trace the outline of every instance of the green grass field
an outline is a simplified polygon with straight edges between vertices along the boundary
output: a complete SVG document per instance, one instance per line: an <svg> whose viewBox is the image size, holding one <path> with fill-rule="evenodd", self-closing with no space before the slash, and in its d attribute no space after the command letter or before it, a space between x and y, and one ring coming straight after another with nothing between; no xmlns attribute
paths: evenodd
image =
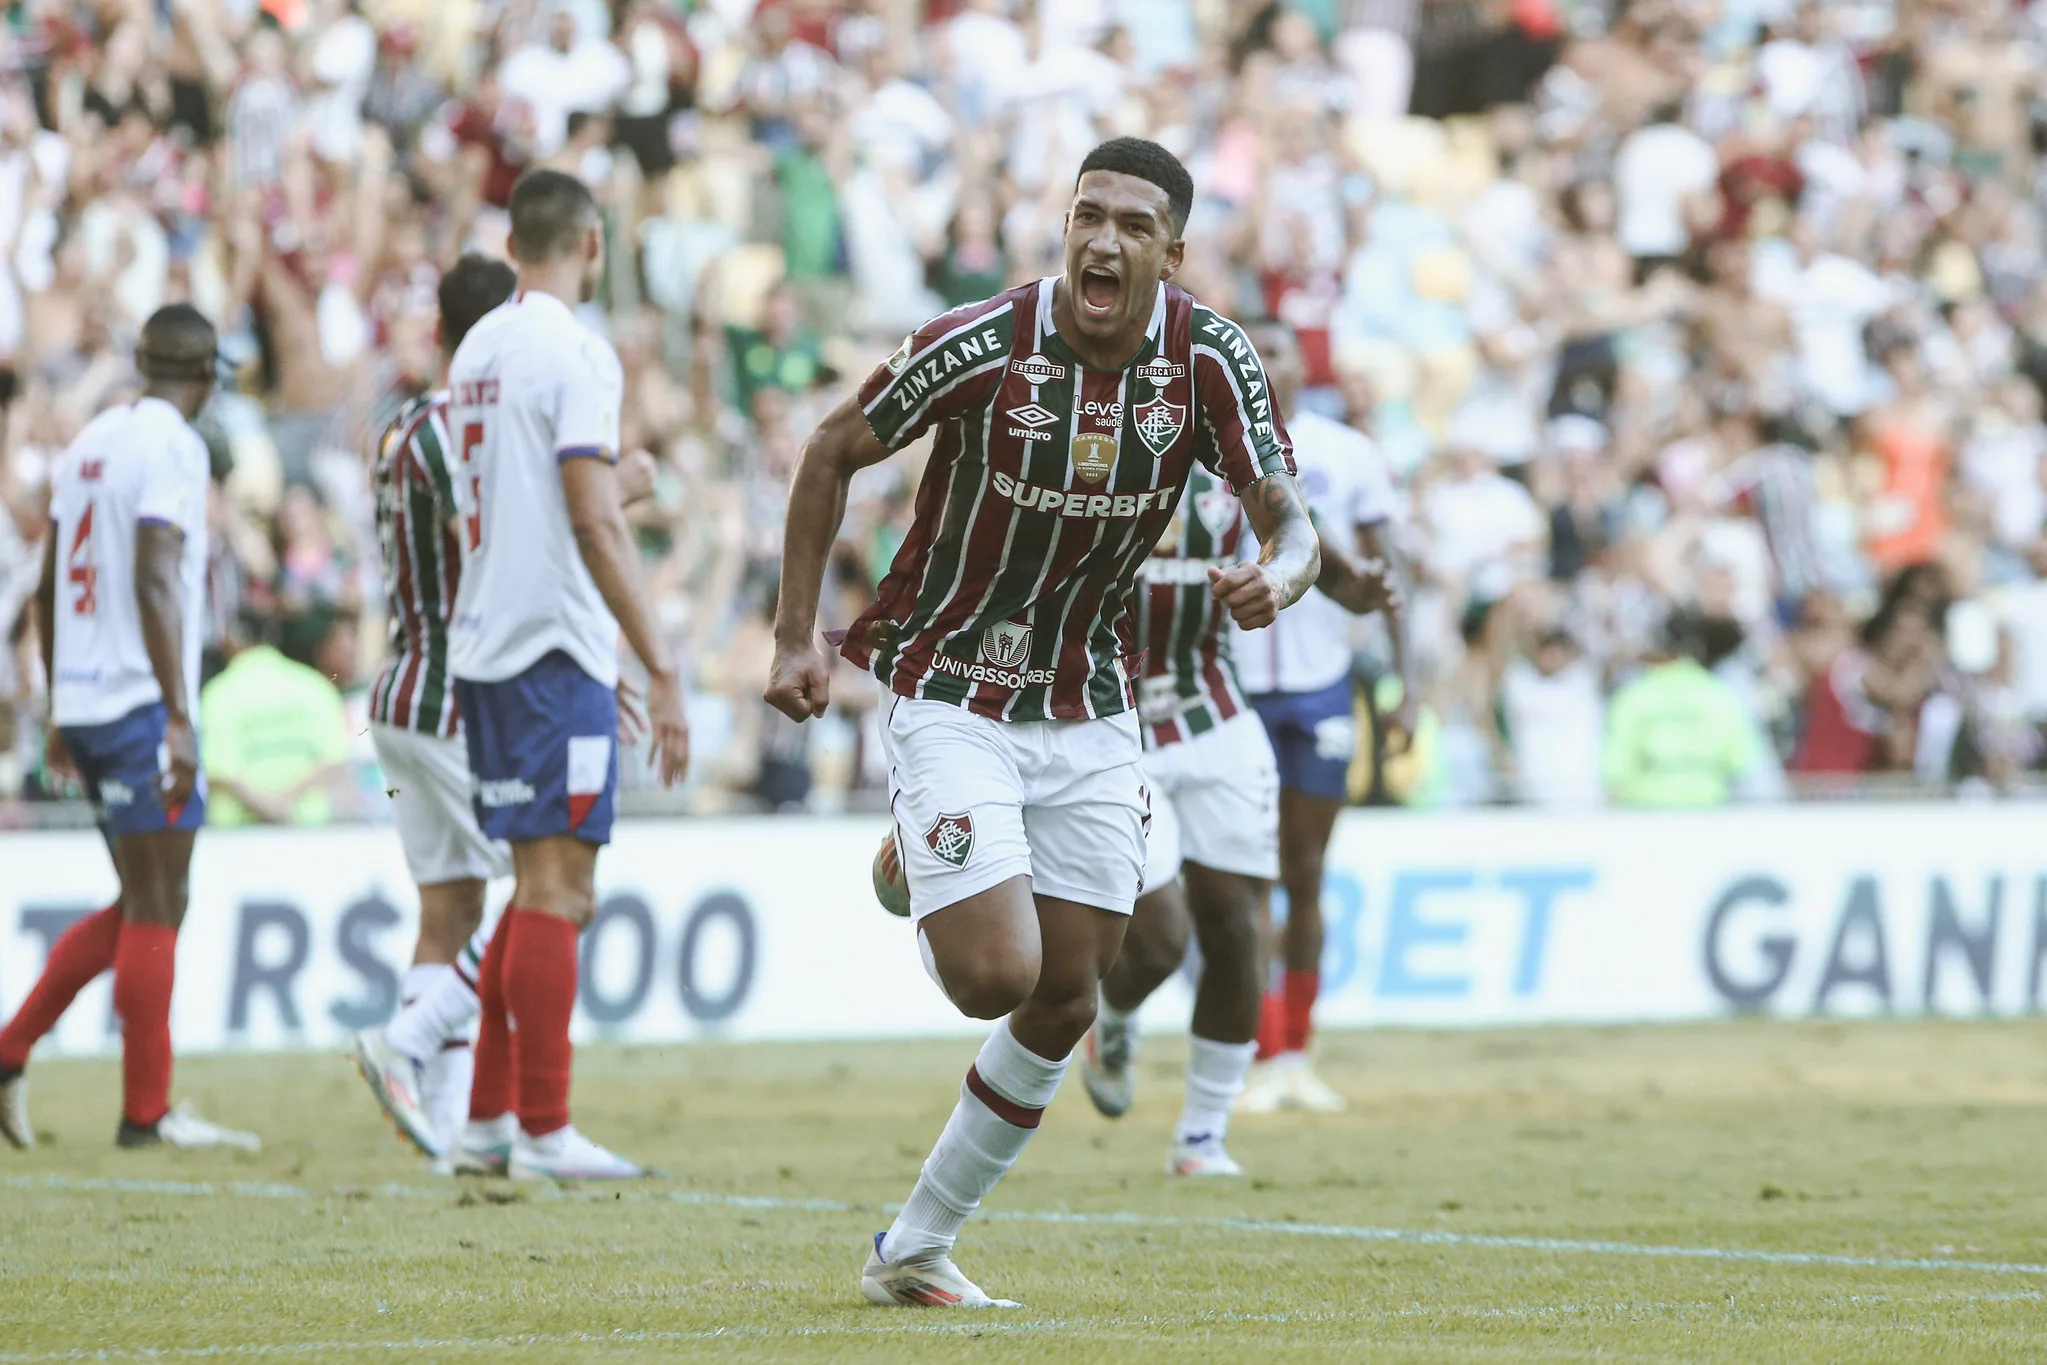
<svg viewBox="0 0 2047 1365"><path fill-rule="evenodd" d="M48 1060L33 1069L35 1120L48 1141L31 1154L0 1150L0 1360L254 1358L552 1361L665 1359L958 1361L1771 1360L2025 1360L2047 1355L2047 1023L1778 1024L1760 1022L1646 1029L1348 1033L1327 1038L1325 1075L1357 1101L1342 1117L1239 1119L1232 1144L1253 1180L1171 1185L1161 1171L1183 1052L1169 1039L1147 1046L1138 1110L1110 1125L1070 1082L1021 1165L961 1241L962 1268L1025 1309L974 1315L870 1308L858 1298L858 1266L949 1110L972 1044L592 1048L581 1053L575 1099L582 1127L673 1177L626 1187L535 1187L433 1179L397 1144L340 1056L205 1058L182 1063L177 1090L212 1116L265 1134L260 1158L115 1151L116 1066Z"/></svg>

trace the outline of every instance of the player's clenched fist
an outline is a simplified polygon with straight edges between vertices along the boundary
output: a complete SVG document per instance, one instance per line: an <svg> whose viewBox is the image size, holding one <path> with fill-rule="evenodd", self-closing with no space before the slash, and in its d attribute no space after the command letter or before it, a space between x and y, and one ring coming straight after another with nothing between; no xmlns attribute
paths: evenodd
<svg viewBox="0 0 2047 1365"><path fill-rule="evenodd" d="M829 700L829 664L820 651L812 646L795 647L777 646L764 699L782 713L799 722L822 715L827 708Z"/></svg>
<svg viewBox="0 0 2047 1365"><path fill-rule="evenodd" d="M1210 567L1209 572L1212 596L1224 606L1239 627L1248 630L1270 626L1277 618L1278 613L1287 603L1280 585L1262 565L1254 563L1235 563L1226 568Z"/></svg>

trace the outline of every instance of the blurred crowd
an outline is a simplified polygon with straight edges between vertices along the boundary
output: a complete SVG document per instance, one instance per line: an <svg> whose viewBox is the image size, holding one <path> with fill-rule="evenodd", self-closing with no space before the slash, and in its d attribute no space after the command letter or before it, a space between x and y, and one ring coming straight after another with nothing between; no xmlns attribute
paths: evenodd
<svg viewBox="0 0 2047 1365"><path fill-rule="evenodd" d="M832 809L880 786L871 682L842 669L828 722L798 729L760 703L790 467L812 422L929 314L1058 268L1061 216L1080 157L1107 135L1152 136L1189 162L1199 191L1181 284L1237 318L1277 317L1300 337L1311 405L1371 434L1402 486L1408 644L1425 719L1361 788L1411 803L1681 804L1893 781L1922 788L2018 790L2047 759L2047 278L2043 270L2044 14L1994 0L757 0L14 0L0 29L0 505L0 797L63 795L41 769L40 677L30 619L50 461L92 413L131 390L135 331L157 305L190 298L222 327L225 383L203 423L217 466L208 664L233 700L207 709L242 732L209 759L245 819L374 818L383 805L362 715L384 636L364 450L399 402L436 381L435 281L464 249L503 253L509 187L528 166L567 168L592 184L605 211L611 266L587 320L610 336L626 367L625 443L659 460L657 494L633 514L666 628L688 674L696 754L692 808ZM822 625L844 625L867 601L905 529L917 455L862 475L833 564ZM1676 798L1651 778L1700 728L1684 699L1724 720L1723 783ZM1390 709L1383 637L1359 633L1361 692Z"/></svg>

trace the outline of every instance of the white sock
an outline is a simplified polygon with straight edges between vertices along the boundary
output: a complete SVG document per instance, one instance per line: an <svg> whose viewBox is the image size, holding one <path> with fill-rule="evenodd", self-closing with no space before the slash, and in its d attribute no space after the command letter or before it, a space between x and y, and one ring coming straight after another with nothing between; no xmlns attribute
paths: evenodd
<svg viewBox="0 0 2047 1365"><path fill-rule="evenodd" d="M1064 1076L1069 1059L1053 1061L1037 1056L1015 1040L1005 1019L984 1044L963 1086L961 1097L923 1168L919 1179L883 1242L883 1256L893 1262L951 1248L965 1220L1017 1160Z"/></svg>
<svg viewBox="0 0 2047 1365"><path fill-rule="evenodd" d="M409 968L400 993L405 1004L386 1029L387 1042L398 1051L423 1063L431 1061L445 1043L466 1031L480 1011L476 990L481 958L489 939L481 928L463 948L454 966L431 964Z"/></svg>
<svg viewBox="0 0 2047 1365"><path fill-rule="evenodd" d="M1195 1141L1220 1143L1226 1136L1231 1108L1242 1090L1257 1047L1256 1042L1224 1043L1190 1035L1183 1110L1175 1129L1175 1144L1187 1144Z"/></svg>
<svg viewBox="0 0 2047 1365"><path fill-rule="evenodd" d="M420 1080L420 1104L434 1124L434 1136L440 1143L442 1152L454 1151L456 1138L462 1136L462 1125L469 1117L469 1084L476 1079L476 1050L465 1041L452 1044L444 1043L426 1064L426 1073Z"/></svg>

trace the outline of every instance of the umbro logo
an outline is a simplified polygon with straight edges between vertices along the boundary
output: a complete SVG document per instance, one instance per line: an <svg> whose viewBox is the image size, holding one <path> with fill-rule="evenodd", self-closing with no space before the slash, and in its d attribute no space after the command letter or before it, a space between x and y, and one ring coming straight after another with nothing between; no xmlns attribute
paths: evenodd
<svg viewBox="0 0 2047 1365"><path fill-rule="evenodd" d="M1025 378L1035 385L1040 385L1066 378L1068 371L1064 364L1053 361L1041 354L1034 354L1024 359L1011 361L1011 370Z"/></svg>
<svg viewBox="0 0 2047 1365"><path fill-rule="evenodd" d="M1039 404L1032 403L1006 411L1006 416L1011 424L1008 428L1008 433L1011 437L1027 441L1051 441L1054 433L1043 429L1061 420L1059 414Z"/></svg>

